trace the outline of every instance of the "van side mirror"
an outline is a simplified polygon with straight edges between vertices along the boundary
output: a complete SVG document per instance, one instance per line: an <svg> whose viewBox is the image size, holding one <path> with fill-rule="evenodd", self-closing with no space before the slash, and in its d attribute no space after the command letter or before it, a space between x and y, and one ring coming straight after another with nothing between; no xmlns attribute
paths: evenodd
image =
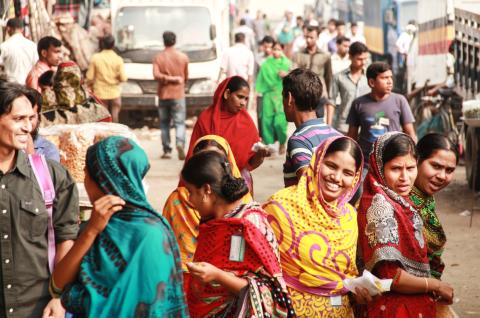
<svg viewBox="0 0 480 318"><path fill-rule="evenodd" d="M210 39L213 40L216 38L216 26L213 24L211 24L210 27Z"/></svg>

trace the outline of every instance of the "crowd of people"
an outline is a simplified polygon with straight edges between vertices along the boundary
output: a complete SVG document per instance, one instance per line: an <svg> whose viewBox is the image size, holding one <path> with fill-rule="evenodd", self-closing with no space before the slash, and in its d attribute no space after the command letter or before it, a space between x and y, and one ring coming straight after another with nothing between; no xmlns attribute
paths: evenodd
<svg viewBox="0 0 480 318"><path fill-rule="evenodd" d="M80 116L82 106L97 121L107 119L93 105L100 101L82 85L81 74L73 61L60 63L57 57L59 44L55 38L43 38L37 45L39 61L31 67L23 83L0 82L0 215L5 221L2 225L0 317L65 317L66 312L74 317L445 317L453 300L453 287L441 279L445 266L441 258L447 238L436 213L434 196L451 182L458 160L457 145L441 134L427 134L417 144L411 111L405 98L392 92L392 72L388 63L374 62L365 69L369 50L360 38L348 47L343 22L331 20L323 33L313 21L302 27L306 47L294 52L293 16L288 13L276 39L263 37L264 59L254 80L254 65L237 65L236 60L251 61L244 31L235 35L236 44L226 54L212 104L201 113L193 129L188 150L184 152L184 118L178 117L176 144L180 159L186 159L177 185L159 212L150 205L142 182L151 166L145 151L130 138L111 136L91 146L86 153L84 185L93 208L91 218L80 232L78 213L78 192L69 171L56 161L36 156L33 145L40 121L64 118L66 110ZM160 106L168 107L161 116L179 116L184 102L183 88L188 77L188 58L175 49L175 33L164 32L165 50L154 58L154 76L159 82ZM125 78L112 51L112 39L104 38L104 50L95 57L86 79L102 79L92 88L113 114L118 110L117 91L113 87ZM279 152L285 154L284 187L265 202L255 202L253 171L271 156L273 142L279 141ZM374 298L364 286L348 291L343 280L360 276L364 269L392 284ZM261 95L258 129L247 109L252 89ZM165 159L171 152L169 137L170 121L166 119L161 133ZM295 123L296 131L289 137L286 130L287 122ZM339 66L348 54L350 65ZM107 80L117 76L116 83Z"/></svg>

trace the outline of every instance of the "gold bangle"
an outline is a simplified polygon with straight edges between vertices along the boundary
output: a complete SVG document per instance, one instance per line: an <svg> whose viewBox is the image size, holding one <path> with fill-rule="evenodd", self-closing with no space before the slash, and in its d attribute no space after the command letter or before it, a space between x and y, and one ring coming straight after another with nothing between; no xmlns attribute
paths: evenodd
<svg viewBox="0 0 480 318"><path fill-rule="evenodd" d="M425 282L425 293L428 293L429 291L429 287L428 280L425 276L424 278Z"/></svg>

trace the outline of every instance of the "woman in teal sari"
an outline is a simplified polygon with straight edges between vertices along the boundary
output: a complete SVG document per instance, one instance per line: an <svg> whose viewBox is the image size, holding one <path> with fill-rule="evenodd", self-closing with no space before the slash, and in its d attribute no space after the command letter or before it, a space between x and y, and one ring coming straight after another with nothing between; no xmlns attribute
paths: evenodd
<svg viewBox="0 0 480 318"><path fill-rule="evenodd" d="M86 153L85 186L94 207L91 219L69 252L56 266L51 279L50 289L53 297L61 297L63 306L76 317L188 317L184 296L180 258L177 244L170 227L163 217L155 211L148 202L141 182L149 169L149 163L145 153L134 141L121 137L109 137L90 147Z"/></svg>
<svg viewBox="0 0 480 318"><path fill-rule="evenodd" d="M267 59L262 65L256 83L256 92L263 94L263 101L261 111L259 116L260 120L260 129L263 141L266 145L272 145L278 140L280 145L279 152L282 155L285 151L285 144L287 140L287 122L283 108L282 93L282 78L287 75L291 64L290 60L283 55L280 43L274 43L273 47L272 56Z"/></svg>

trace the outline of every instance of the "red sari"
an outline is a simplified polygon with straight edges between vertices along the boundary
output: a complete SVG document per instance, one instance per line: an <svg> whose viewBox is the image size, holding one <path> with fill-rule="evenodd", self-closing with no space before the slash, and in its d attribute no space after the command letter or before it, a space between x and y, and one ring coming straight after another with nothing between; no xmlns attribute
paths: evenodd
<svg viewBox="0 0 480 318"><path fill-rule="evenodd" d="M232 150L238 167L240 171L244 170L247 166L250 159L254 154L251 147L260 140L258 131L251 117L245 108L237 113L233 114L223 109L223 96L228 84L233 77L226 79L220 84L215 92L213 104L201 113L193 130L188 151L186 161L192 156L194 146L198 139L206 135L217 135L226 139Z"/></svg>
<svg viewBox="0 0 480 318"><path fill-rule="evenodd" d="M187 294L189 311L192 318L209 317L295 317L295 313L283 279L279 261L278 243L268 223L265 212L257 203L243 204L222 219L209 221L201 225L198 238L198 243L193 262L207 262L223 270L248 280L248 284L238 296L233 295L224 287L215 283L204 284L192 279ZM231 241L234 236L243 237L245 245L243 260L239 261L230 260Z"/></svg>
<svg viewBox="0 0 480 318"><path fill-rule="evenodd" d="M429 261L427 255L427 248L422 231L424 223L408 197L403 197L387 187L383 174L384 163L382 156L385 144L399 132L383 134L375 143L369 161L369 171L365 180L363 193L358 211L359 241L360 253L366 269L370 271L379 278L388 279L394 278L399 268L418 277L429 277ZM385 293L367 305L368 317L383 317L387 318L408 317L415 317L432 318L436 317L435 303L428 293L410 295L393 292Z"/></svg>

